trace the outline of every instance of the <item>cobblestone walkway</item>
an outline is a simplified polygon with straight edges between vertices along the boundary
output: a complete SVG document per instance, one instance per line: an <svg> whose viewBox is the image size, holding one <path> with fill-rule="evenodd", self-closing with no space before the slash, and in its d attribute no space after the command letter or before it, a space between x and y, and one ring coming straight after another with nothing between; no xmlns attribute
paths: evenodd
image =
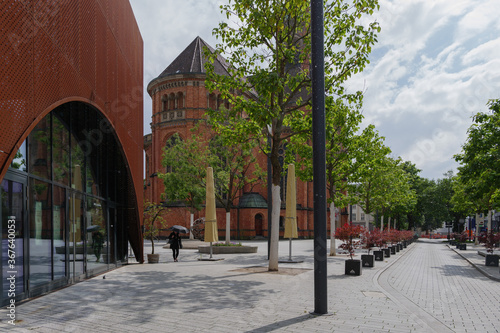
<svg viewBox="0 0 500 333"><path fill-rule="evenodd" d="M280 264L280 273L269 273L253 267L267 267L267 242L249 242L260 247L257 254L235 255L224 255L225 260L213 262L198 260L200 256L195 250L182 250L178 263L172 263L170 250L160 250L163 259L160 264L131 264L107 273L105 279L99 276L19 305L16 310L19 321L15 327L6 325L6 309L0 309L0 331L21 332L235 332L498 332L499 325L500 283L486 278L455 252L441 243L433 242L419 242L383 262L376 262L375 268L364 268L361 277L344 276L345 254L328 258L328 316L313 316L314 304L313 240L294 241L294 259L304 261L299 264ZM288 242L281 242L280 257L287 258Z"/></svg>
<svg viewBox="0 0 500 333"><path fill-rule="evenodd" d="M412 313L412 315L425 322L435 331L472 332L500 332L500 283L487 278L445 245L440 242L432 241L422 241L414 244L409 251L379 276L379 283L384 289Z"/></svg>

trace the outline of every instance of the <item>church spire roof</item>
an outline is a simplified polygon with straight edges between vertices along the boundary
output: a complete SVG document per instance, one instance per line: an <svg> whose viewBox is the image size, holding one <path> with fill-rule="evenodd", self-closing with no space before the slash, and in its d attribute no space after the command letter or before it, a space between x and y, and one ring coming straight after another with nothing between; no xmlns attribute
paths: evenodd
<svg viewBox="0 0 500 333"><path fill-rule="evenodd" d="M202 39L198 36L192 41L162 73L157 78L162 78L170 75L181 74L185 74L206 73L204 66L207 60L204 54L204 47L208 48L213 54L214 49ZM223 75L228 75L228 65L223 57L218 56L214 64L215 73Z"/></svg>

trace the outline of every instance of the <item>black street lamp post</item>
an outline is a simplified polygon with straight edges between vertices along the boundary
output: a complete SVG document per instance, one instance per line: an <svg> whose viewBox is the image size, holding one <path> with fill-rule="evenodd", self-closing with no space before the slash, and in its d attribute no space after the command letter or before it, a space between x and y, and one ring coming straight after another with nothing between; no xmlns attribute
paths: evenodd
<svg viewBox="0 0 500 333"><path fill-rule="evenodd" d="M312 138L313 146L313 171L314 217L314 301L315 307L312 313L318 315L324 315L328 313L327 304L327 261L326 238L327 234L326 221L327 204L326 199L326 154L325 150L326 146L325 125L325 89L324 66L324 39L323 16L323 0L311 0L311 33L312 51L311 55L312 69L312 126L313 134Z"/></svg>

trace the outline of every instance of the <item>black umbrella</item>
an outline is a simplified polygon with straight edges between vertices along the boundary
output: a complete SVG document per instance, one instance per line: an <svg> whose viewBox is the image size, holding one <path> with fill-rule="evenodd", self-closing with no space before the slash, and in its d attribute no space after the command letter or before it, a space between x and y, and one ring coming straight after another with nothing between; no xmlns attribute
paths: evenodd
<svg viewBox="0 0 500 333"><path fill-rule="evenodd" d="M170 227L169 230L176 231L180 233L188 233L189 231L186 227L178 225L173 225L175 226Z"/></svg>

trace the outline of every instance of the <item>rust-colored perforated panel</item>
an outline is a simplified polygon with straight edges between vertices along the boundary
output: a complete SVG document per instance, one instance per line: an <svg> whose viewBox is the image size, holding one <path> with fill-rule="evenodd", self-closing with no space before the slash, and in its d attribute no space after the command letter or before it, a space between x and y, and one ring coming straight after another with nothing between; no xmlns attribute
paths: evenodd
<svg viewBox="0 0 500 333"><path fill-rule="evenodd" d="M142 239L140 235L140 218L142 214L142 187L143 71L143 42L129 2L125 0L1 0L0 8L0 180L4 176L18 148L38 121L58 105L71 101L79 101L91 104L98 109L109 119L115 130L128 162L131 188L126 189L130 212L130 225L131 242L138 258L142 258Z"/></svg>

